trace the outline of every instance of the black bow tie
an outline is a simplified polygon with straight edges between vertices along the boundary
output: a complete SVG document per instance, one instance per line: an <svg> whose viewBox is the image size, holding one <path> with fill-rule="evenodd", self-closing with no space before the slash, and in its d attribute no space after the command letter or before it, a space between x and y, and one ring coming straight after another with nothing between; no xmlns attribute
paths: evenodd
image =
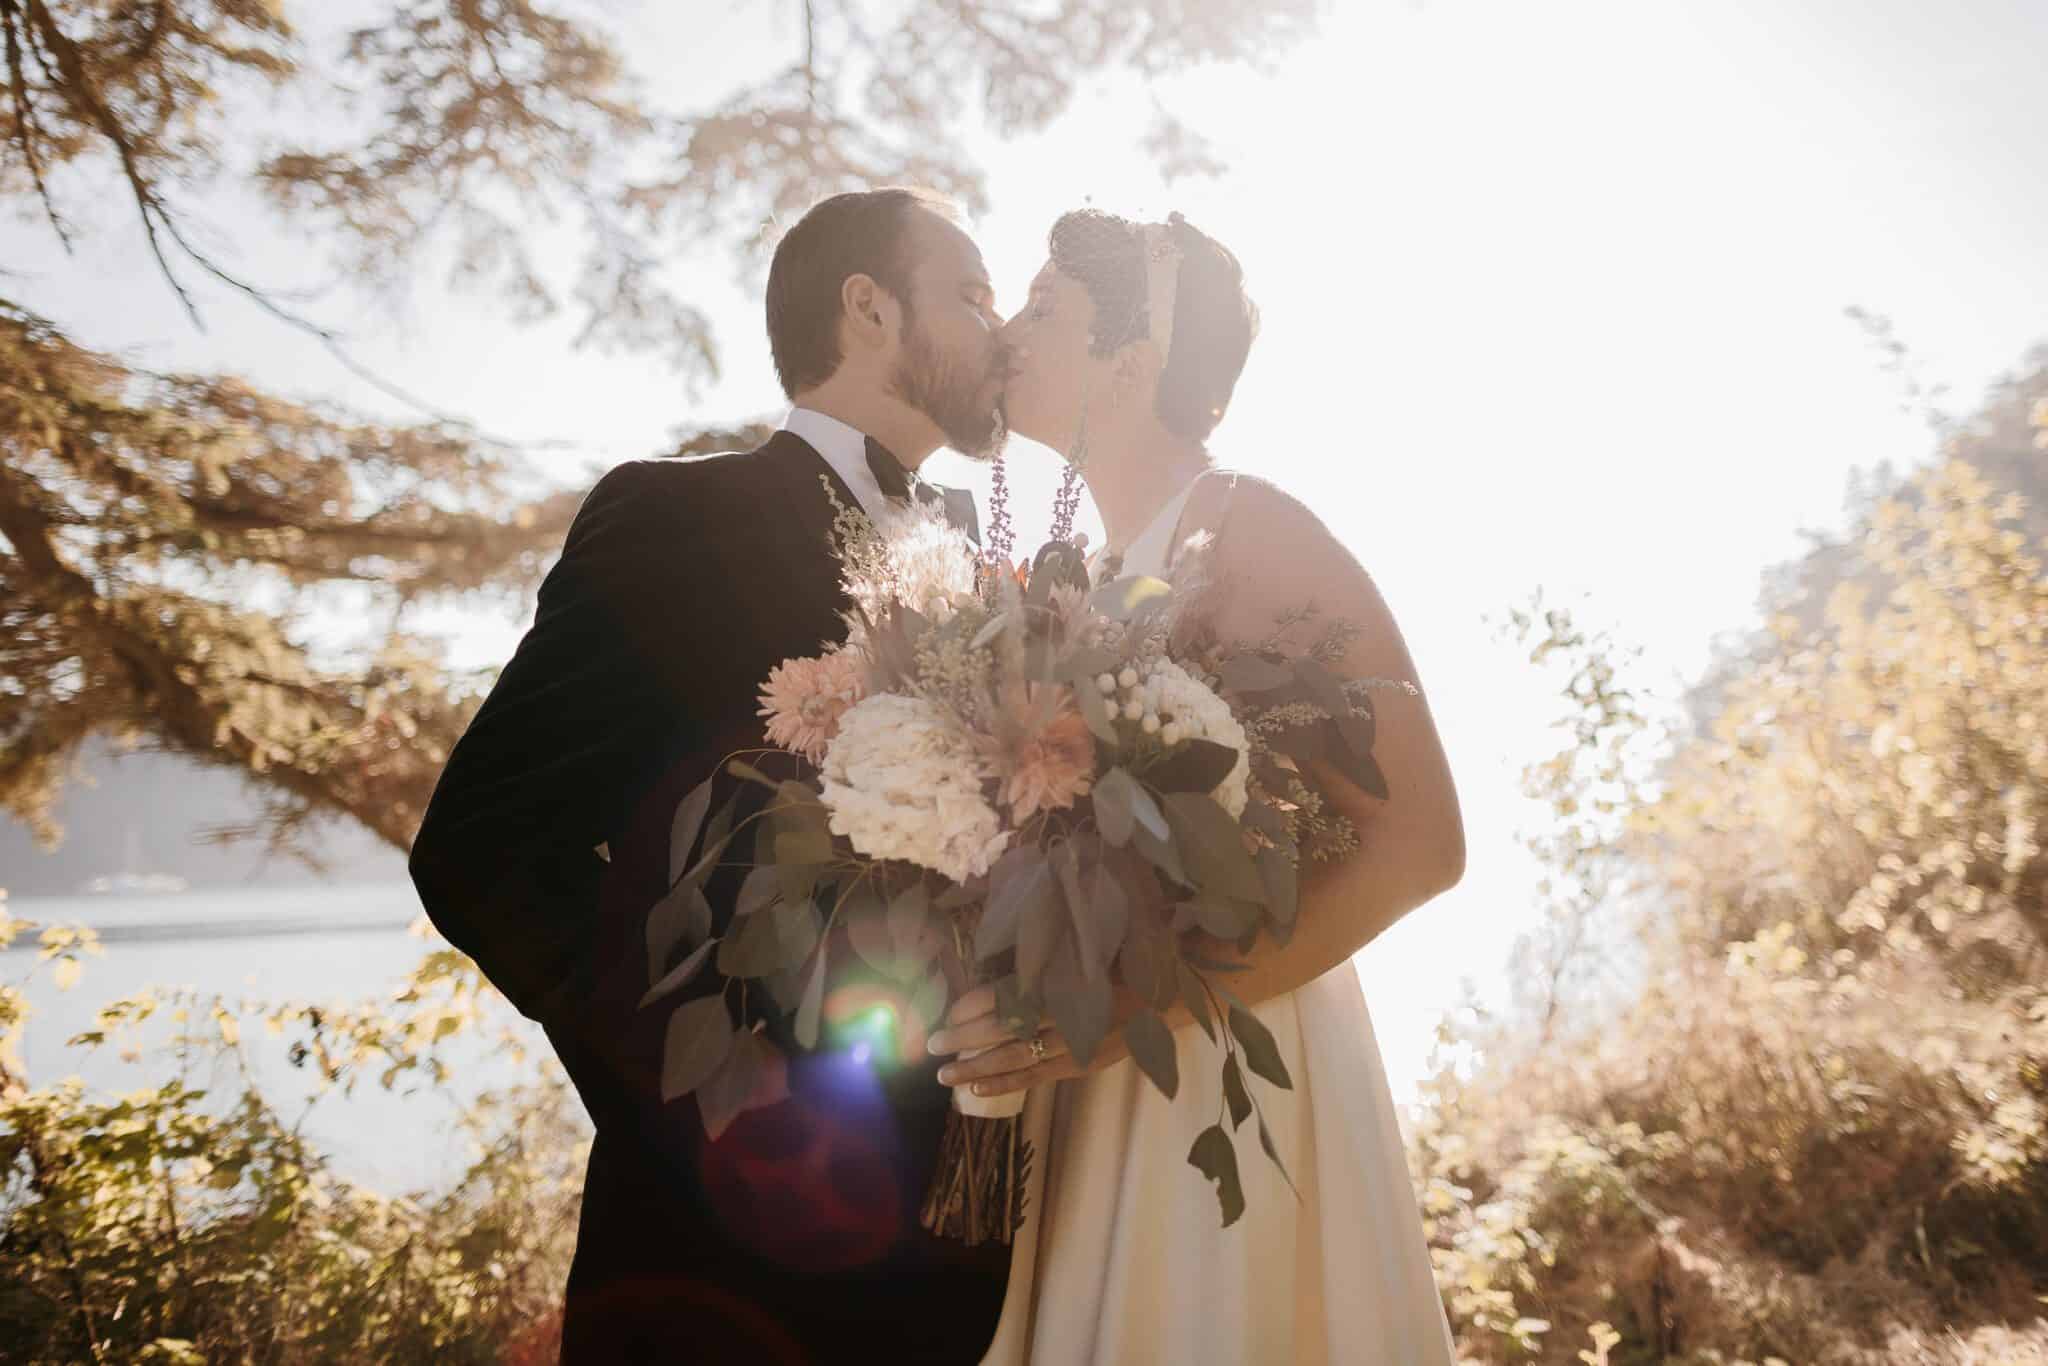
<svg viewBox="0 0 2048 1366"><path fill-rule="evenodd" d="M872 437L863 439L867 462L884 496L893 500L906 500L914 496L920 503L927 503L942 497L937 487L921 479L913 472L907 470L894 455Z"/></svg>
<svg viewBox="0 0 2048 1366"><path fill-rule="evenodd" d="M963 489L949 489L923 479L914 472L907 470L893 454L873 438L865 437L864 448L867 462L883 495L894 502L914 498L921 504L940 504L949 523L979 546L978 514L970 491Z"/></svg>

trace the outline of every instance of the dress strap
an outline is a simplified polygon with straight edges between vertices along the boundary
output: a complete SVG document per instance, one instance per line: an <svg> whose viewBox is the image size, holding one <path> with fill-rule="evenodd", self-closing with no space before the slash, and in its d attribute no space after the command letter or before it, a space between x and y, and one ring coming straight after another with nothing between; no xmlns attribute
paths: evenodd
<svg viewBox="0 0 2048 1366"><path fill-rule="evenodd" d="M1170 518L1163 515L1161 519L1169 528L1168 539L1162 551L1162 565L1170 570L1176 554L1186 539L1181 524L1187 505L1196 489L1205 478L1215 475L1227 478L1216 519L1215 532L1219 535L1226 524L1237 486L1238 474L1234 471L1213 470L1199 475L1184 488L1169 505Z"/></svg>

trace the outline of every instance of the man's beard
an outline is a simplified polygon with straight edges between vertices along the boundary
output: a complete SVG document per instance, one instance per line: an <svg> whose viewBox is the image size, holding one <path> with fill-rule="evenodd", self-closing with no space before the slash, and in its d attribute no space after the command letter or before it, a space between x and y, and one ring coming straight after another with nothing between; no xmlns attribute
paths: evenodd
<svg viewBox="0 0 2048 1366"><path fill-rule="evenodd" d="M905 351L889 386L895 395L930 418L945 437L947 445L964 456L982 460L992 459L1002 451L1008 435L996 397L985 397L993 371L972 372L942 352L914 322L908 329ZM1002 356L997 352L993 364L1003 366Z"/></svg>

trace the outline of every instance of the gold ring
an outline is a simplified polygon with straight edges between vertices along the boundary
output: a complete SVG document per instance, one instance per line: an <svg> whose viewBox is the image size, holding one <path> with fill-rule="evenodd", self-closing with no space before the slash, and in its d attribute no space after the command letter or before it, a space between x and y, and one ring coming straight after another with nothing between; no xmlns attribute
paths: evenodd
<svg viewBox="0 0 2048 1366"><path fill-rule="evenodd" d="M1047 1049L1043 1036L1034 1036L1030 1043L1034 1061L1042 1064L1047 1059Z"/></svg>

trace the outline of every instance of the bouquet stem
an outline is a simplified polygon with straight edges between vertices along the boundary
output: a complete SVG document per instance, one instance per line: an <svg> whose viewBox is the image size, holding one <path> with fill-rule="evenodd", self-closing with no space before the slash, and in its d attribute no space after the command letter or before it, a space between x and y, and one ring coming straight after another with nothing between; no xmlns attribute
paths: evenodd
<svg viewBox="0 0 2048 1366"><path fill-rule="evenodd" d="M976 1246L993 1240L1009 1246L1024 1221L1028 1175L1033 1155L1030 1145L1022 1140L1019 1115L984 1117L962 1113L956 1104L948 1110L937 1167L927 1193L919 1222L932 1234Z"/></svg>
<svg viewBox="0 0 2048 1366"><path fill-rule="evenodd" d="M939 1156L920 1214L920 1225L933 1235L975 1246L994 1240L1009 1246L1023 1223L1032 1150L1022 1137L1020 1118L1025 1098L1020 1092L991 1098L976 1096L966 1086L955 1086L947 1112ZM972 985L980 978L970 948L974 916L957 914L951 923L953 963L948 976ZM962 1061L975 1056L985 1048L961 1052Z"/></svg>

